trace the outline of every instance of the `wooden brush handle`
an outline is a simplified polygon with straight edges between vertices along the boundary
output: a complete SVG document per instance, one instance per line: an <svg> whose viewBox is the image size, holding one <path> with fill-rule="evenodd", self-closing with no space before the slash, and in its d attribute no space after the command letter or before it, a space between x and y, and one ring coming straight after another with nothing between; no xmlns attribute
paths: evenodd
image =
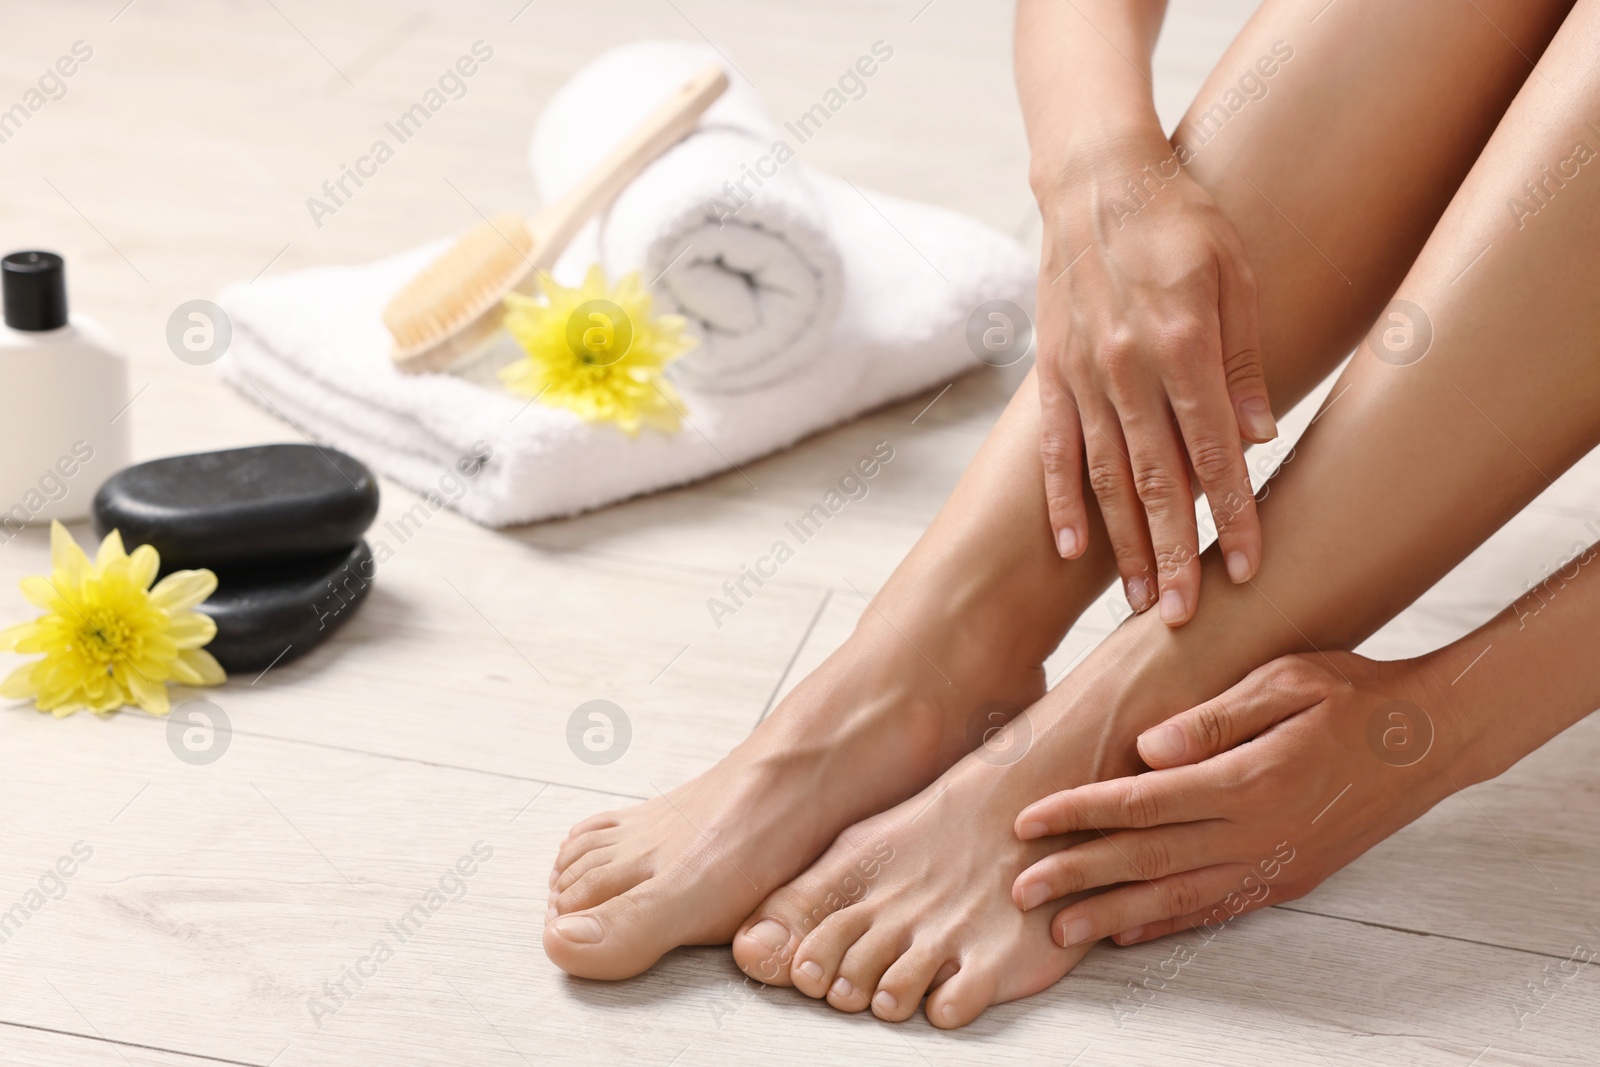
<svg viewBox="0 0 1600 1067"><path fill-rule="evenodd" d="M608 205L644 168L692 130L703 113L727 89L728 79L720 65L709 64L689 79L665 102L628 135L614 151L562 197L537 213L529 223L535 238L534 261L540 267L550 266L584 224Z"/></svg>

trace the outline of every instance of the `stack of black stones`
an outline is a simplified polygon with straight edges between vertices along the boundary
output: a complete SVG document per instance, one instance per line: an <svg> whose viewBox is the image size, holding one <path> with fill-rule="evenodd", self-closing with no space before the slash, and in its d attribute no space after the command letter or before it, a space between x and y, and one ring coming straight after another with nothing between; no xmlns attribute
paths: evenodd
<svg viewBox="0 0 1600 1067"><path fill-rule="evenodd" d="M162 573L206 567L218 575L218 589L199 609L216 620L217 634L207 648L228 672L262 671L306 654L326 640L368 595L374 572L373 554L363 536L378 512L379 494L375 477L365 465L338 450L305 444L277 444L164 458L128 467L105 482L94 500L93 517L97 537L118 529L128 550L147 543L159 552Z"/></svg>

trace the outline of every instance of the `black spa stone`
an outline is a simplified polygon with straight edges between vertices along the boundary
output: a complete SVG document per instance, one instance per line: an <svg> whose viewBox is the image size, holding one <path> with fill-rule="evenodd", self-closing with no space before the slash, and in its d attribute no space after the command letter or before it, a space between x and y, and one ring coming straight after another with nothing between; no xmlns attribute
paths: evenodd
<svg viewBox="0 0 1600 1067"><path fill-rule="evenodd" d="M218 571L223 568L346 550L360 538L377 514L379 495L376 479L362 462L334 449L303 444L276 444L169 457L130 466L106 480L93 501L93 519L98 537L118 528L128 549L150 543L159 553L162 572L203 567Z"/></svg>
<svg viewBox="0 0 1600 1067"><path fill-rule="evenodd" d="M218 589L197 609L213 618L217 625L216 637L205 647L229 673L257 672L295 660L321 644L351 617L369 593L375 571L372 551L364 540L351 547L301 560L260 566L218 569Z"/></svg>

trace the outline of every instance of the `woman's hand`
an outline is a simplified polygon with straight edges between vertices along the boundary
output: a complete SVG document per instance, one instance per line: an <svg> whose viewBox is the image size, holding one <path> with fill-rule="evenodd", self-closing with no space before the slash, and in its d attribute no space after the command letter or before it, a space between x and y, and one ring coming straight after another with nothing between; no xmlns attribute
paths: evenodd
<svg viewBox="0 0 1600 1067"><path fill-rule="evenodd" d="M1054 917L1051 936L1064 947L1114 935L1121 944L1132 944L1303 896L1348 863L1476 776L1456 762L1462 746L1453 714L1412 661L1380 663L1349 653L1286 657L1268 664L1219 697L1142 733L1137 744L1144 761L1159 770L1055 793L1020 812L1015 831L1023 840L1078 831L1100 831L1100 835L1047 857L1017 876L1013 898L1024 911L1071 893L1107 886L1118 887L1073 903Z"/></svg>
<svg viewBox="0 0 1600 1067"><path fill-rule="evenodd" d="M1129 602L1136 612L1156 605L1168 626L1183 625L1196 611L1200 577L1191 472L1207 495L1229 575L1235 583L1253 578L1261 559L1261 538L1242 447L1277 436L1259 354L1256 283L1235 227L1178 162L1178 156L1157 130L1081 148L1069 163L1035 170L1032 179L1047 231L1038 286L1039 385L1043 406L1042 449L1050 520L1061 556L1074 559L1088 547L1085 480L1098 500Z"/></svg>

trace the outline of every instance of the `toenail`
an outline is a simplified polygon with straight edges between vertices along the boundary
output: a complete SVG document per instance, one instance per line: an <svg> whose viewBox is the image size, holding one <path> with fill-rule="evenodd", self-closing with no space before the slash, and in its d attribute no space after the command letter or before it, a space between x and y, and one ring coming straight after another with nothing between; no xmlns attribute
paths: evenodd
<svg viewBox="0 0 1600 1067"><path fill-rule="evenodd" d="M547 908L547 922L552 921L558 917L559 913L555 904L552 901Z"/></svg>
<svg viewBox="0 0 1600 1067"><path fill-rule="evenodd" d="M576 943L589 944L599 942L603 935L603 930L599 922L591 916L568 916L559 919L552 925L552 929L563 938Z"/></svg>
<svg viewBox="0 0 1600 1067"><path fill-rule="evenodd" d="M776 951L783 949L788 945L790 938L789 931L780 923L774 920L768 919L762 921L750 930L748 935L771 950Z"/></svg>
<svg viewBox="0 0 1600 1067"><path fill-rule="evenodd" d="M856 989L849 980L841 976L835 982L830 990L830 995L842 999L852 998L856 993Z"/></svg>
<svg viewBox="0 0 1600 1067"><path fill-rule="evenodd" d="M940 1009L941 1020L948 1024L954 1024L956 1017L956 1010L954 1004L947 1004Z"/></svg>
<svg viewBox="0 0 1600 1067"><path fill-rule="evenodd" d="M879 990L872 999L872 1004L875 1011L882 1014L894 1014L898 1008L898 1001L888 990Z"/></svg>
<svg viewBox="0 0 1600 1067"><path fill-rule="evenodd" d="M1176 590L1169 589L1161 594L1159 605L1160 617L1163 622L1170 625L1182 622L1185 616L1185 607L1183 595Z"/></svg>
<svg viewBox="0 0 1600 1067"><path fill-rule="evenodd" d="M1029 910L1045 902L1049 897L1049 887L1041 882L1031 882L1024 886L1020 894L1021 900L1021 906L1023 910Z"/></svg>
<svg viewBox="0 0 1600 1067"><path fill-rule="evenodd" d="M554 888L560 876L560 870L553 868L549 878L549 887Z"/></svg>
<svg viewBox="0 0 1600 1067"><path fill-rule="evenodd" d="M799 971L814 980L820 980L823 975L823 968L817 962L808 960L797 967Z"/></svg>
<svg viewBox="0 0 1600 1067"><path fill-rule="evenodd" d="M1062 942L1064 947L1071 947L1083 943L1091 938L1093 931L1091 922L1086 919L1078 918L1066 923L1063 929Z"/></svg>

